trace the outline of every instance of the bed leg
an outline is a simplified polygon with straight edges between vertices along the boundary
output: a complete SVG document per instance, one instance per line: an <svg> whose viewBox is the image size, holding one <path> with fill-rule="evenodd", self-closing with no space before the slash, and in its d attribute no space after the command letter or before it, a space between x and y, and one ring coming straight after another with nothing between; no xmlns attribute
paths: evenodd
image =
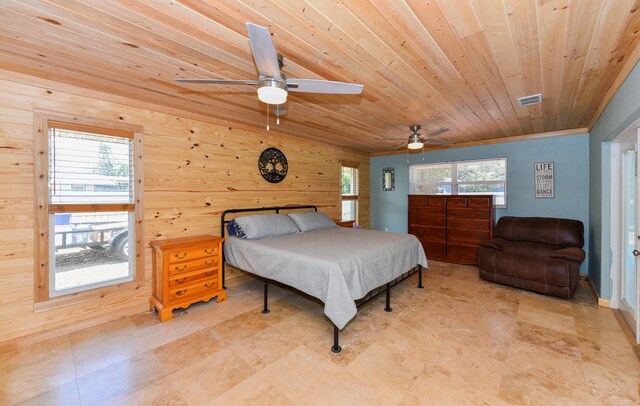
<svg viewBox="0 0 640 406"><path fill-rule="evenodd" d="M338 327L334 325L334 344L331 348L331 350L333 353L337 353L341 352L342 349L340 345L339 344L339 331Z"/></svg>
<svg viewBox="0 0 640 406"><path fill-rule="evenodd" d="M418 265L418 270L419 282L417 287L420 288L424 288L423 283L423 269L422 265Z"/></svg>
<svg viewBox="0 0 640 406"><path fill-rule="evenodd" d="M262 312L262 314L266 314L270 313L270 310L268 308L268 282L269 281L265 280L264 285L264 306Z"/></svg>
<svg viewBox="0 0 640 406"><path fill-rule="evenodd" d="M392 308L390 306L390 301L391 299L390 294L391 290L390 283L387 283L386 288L386 307L384 308L385 312L391 312L392 310Z"/></svg>

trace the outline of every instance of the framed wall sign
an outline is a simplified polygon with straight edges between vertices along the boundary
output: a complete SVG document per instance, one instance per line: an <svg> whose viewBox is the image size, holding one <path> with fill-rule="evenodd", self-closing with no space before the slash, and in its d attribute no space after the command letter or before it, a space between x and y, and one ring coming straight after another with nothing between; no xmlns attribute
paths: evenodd
<svg viewBox="0 0 640 406"><path fill-rule="evenodd" d="M555 198L554 189L554 161L549 162L538 162L534 164L535 192L535 198Z"/></svg>
<svg viewBox="0 0 640 406"><path fill-rule="evenodd" d="M394 168L386 167L388 168L383 168L382 179L382 184L383 182L382 189L384 191L394 191L395 189Z"/></svg>

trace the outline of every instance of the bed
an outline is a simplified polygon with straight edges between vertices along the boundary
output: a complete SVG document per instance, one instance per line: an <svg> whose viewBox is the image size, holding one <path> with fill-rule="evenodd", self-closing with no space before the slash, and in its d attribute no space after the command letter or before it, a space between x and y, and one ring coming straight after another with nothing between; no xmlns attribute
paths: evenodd
<svg viewBox="0 0 640 406"><path fill-rule="evenodd" d="M324 313L334 325L334 343L330 350L340 352L338 332L357 314L357 308L383 292L387 295L386 311L390 311L390 291L392 286L411 276L417 272L419 277L418 287L422 287L422 270L428 266L426 257L421 244L414 235L338 227L334 223L318 229L305 229L306 224L298 222L298 227L302 232L251 239L244 239L237 236L229 236L225 239L223 269L225 262L237 268L262 278L265 282L264 313L268 313L268 282L274 281L284 284L321 300L324 304ZM292 206L251 209L232 209L224 212L221 221L221 235L225 236L231 213L236 220L239 214L289 211L318 211L315 206ZM295 220L301 218L320 218L319 212L317 216L290 214Z"/></svg>

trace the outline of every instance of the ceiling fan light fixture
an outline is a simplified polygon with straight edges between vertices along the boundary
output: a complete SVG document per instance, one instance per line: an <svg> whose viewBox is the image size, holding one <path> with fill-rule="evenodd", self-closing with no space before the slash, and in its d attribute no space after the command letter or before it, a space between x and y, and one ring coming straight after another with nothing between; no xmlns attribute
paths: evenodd
<svg viewBox="0 0 640 406"><path fill-rule="evenodd" d="M277 80L273 79L267 79L259 81L257 91L259 100L264 103L273 105L277 105L284 104L287 99L287 93L286 84Z"/></svg>
<svg viewBox="0 0 640 406"><path fill-rule="evenodd" d="M407 147L410 149L419 149L423 148L423 143L420 139L419 135L416 132L409 137L409 141Z"/></svg>

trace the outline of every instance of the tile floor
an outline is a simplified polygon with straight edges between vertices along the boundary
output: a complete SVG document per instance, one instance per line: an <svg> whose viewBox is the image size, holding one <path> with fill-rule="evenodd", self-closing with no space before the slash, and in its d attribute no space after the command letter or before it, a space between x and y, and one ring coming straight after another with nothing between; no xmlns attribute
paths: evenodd
<svg viewBox="0 0 640 406"><path fill-rule="evenodd" d="M573 300L566 301L485 282L478 279L477 268L432 262L423 289L416 289L415 277L392 290L392 313L383 312L384 297L365 306L341 334L342 354L330 353L332 329L322 313L321 305L283 289L271 289L271 314L261 315L262 284L252 279L230 287L228 302L197 304L161 325L152 313L142 313L14 351L0 353L0 404L53 405L313 405L371 404L394 405L496 405L519 404L542 405L639 405L640 362L612 310L598 307L588 287L582 285Z"/></svg>

